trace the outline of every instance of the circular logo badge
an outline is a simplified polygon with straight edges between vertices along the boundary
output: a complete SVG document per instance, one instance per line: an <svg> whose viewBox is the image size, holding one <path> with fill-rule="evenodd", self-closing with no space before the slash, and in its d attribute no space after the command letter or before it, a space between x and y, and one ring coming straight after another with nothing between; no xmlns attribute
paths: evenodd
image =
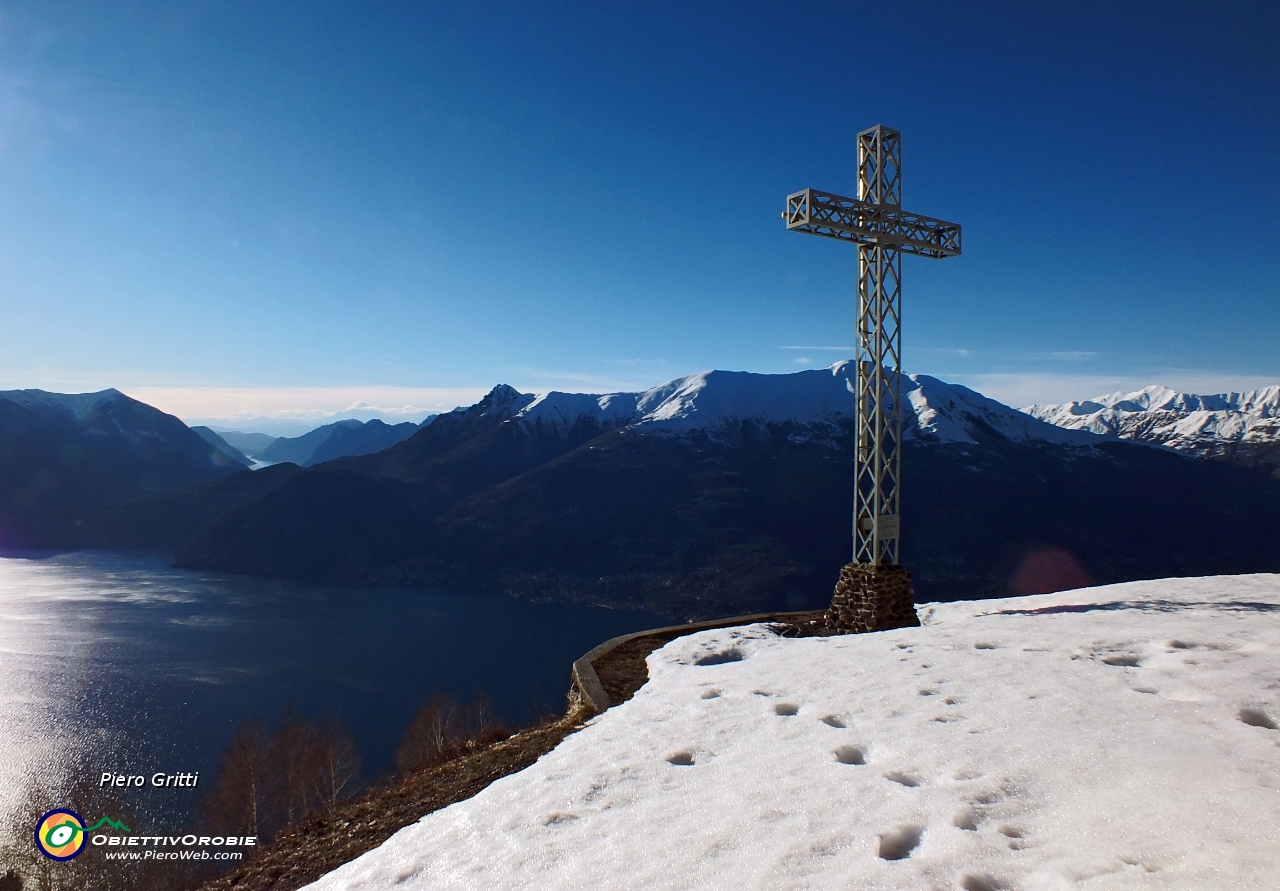
<svg viewBox="0 0 1280 891"><path fill-rule="evenodd" d="M36 845L45 856L53 860L62 861L70 860L80 854L85 844L85 827L82 818L75 812L65 809L56 809L48 812L40 819L35 831Z"/></svg>

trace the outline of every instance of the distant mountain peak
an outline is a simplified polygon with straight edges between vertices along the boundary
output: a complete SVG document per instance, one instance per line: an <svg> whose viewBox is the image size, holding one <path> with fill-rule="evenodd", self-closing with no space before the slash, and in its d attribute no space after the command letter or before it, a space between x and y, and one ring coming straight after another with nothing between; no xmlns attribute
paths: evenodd
<svg viewBox="0 0 1280 891"><path fill-rule="evenodd" d="M1280 446L1280 384L1250 391L1203 395L1183 393L1164 386L1152 385L1133 392L1116 392L1081 401L1029 406L1023 409L1027 414L1066 429L1083 430L1104 436L1162 445L1199 455L1217 455L1261 449L1264 460Z"/></svg>
<svg viewBox="0 0 1280 891"><path fill-rule="evenodd" d="M339 458L370 454L381 451L407 439L419 429L412 421L390 426L377 418L364 422L354 419L344 419L320 426L299 437L279 437L258 453L256 457L264 463L294 463L305 467Z"/></svg>
<svg viewBox="0 0 1280 891"><path fill-rule="evenodd" d="M483 417L495 415L508 417L519 412L535 399L534 394L524 394L507 384L498 384L476 404L468 408L459 410L464 414L473 414Z"/></svg>
<svg viewBox="0 0 1280 891"><path fill-rule="evenodd" d="M590 417L604 427L628 426L640 432L676 434L716 428L726 423L749 420L831 427L851 417L856 410L855 363L844 359L824 369L811 369L789 374L767 374L714 370L688 375L639 393L579 394L553 391L535 396L514 416L517 421L568 430L580 417ZM959 385L950 384L926 375L903 375L904 435L932 442L973 443L988 430L1013 440L1088 445L1095 439L1088 434L1065 431Z"/></svg>

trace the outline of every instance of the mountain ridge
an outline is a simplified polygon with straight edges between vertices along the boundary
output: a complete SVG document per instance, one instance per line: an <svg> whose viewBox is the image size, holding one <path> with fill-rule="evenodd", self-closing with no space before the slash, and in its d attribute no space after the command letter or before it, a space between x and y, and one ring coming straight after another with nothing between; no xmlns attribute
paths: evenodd
<svg viewBox="0 0 1280 891"><path fill-rule="evenodd" d="M231 474L244 466L242 461L212 445L176 418L113 389L84 394L57 394L39 390L0 391L0 546L12 547L64 545L78 540L78 526L89 508L171 492Z"/></svg>
<svg viewBox="0 0 1280 891"><path fill-rule="evenodd" d="M166 548L187 568L358 585L393 584L463 588L656 612L683 619L824 606L840 566L849 559L853 421L852 364L844 362L787 376L707 371L633 394L530 394L501 383L477 403L436 417L390 449L302 466L282 464L251 472L229 464L220 472L87 497L56 526L33 531L60 546ZM1262 471L1049 424L962 387L921 374L903 376L903 558L925 600L970 599L1160 576L1280 570L1280 482ZM107 391L40 411L64 419L73 437L76 404L109 406L127 430L131 411L175 426L209 455L215 450L177 420ZM36 410L0 398L0 435L18 435L35 421ZM123 438L106 415L94 420L106 435ZM57 454L51 441L38 453Z"/></svg>
<svg viewBox="0 0 1280 891"><path fill-rule="evenodd" d="M377 418L363 423L354 419L346 419L318 427L299 437L279 437L257 455L260 461L270 463L290 462L306 467L343 457L364 455L381 451L409 437L418 430L419 425L409 422L389 426Z"/></svg>
<svg viewBox="0 0 1280 891"><path fill-rule="evenodd" d="M247 467L255 463L253 459L229 443L218 433L205 426L193 426L189 428L220 451L234 458Z"/></svg>
<svg viewBox="0 0 1280 891"><path fill-rule="evenodd" d="M774 375L714 370L685 376L643 391L600 394L538 393L513 416L526 423L570 424L583 417L591 417L603 427L627 426L676 433L709 428L727 422L749 420L814 424L829 423L852 416L856 412L855 364L844 359L824 368ZM974 442L969 418L979 418L985 425L1015 439L1044 441L1088 446L1094 441L1090 436L1076 436L1038 418L1029 422L1025 414L965 387L922 374L902 375L904 438L919 437L942 442Z"/></svg>
<svg viewBox="0 0 1280 891"><path fill-rule="evenodd" d="M1021 411L1064 429L1090 432L1100 436L1163 446L1201 457L1214 457L1272 464L1280 468L1280 385L1240 392L1203 395L1184 393L1157 384L1136 391L1108 393L1090 400L1027 406Z"/></svg>
<svg viewBox="0 0 1280 891"><path fill-rule="evenodd" d="M530 394L499 384L478 403L439 416L405 441L377 454L331 461L305 470L189 537L177 551L177 564L192 568L365 584L418 584L504 591L522 596L641 608L686 619L824 605L840 565L848 560L852 480L849 363L778 377L706 371L634 394ZM915 374L904 378L904 555L922 598L943 599L1001 596L1027 585L1050 590L1092 581L1280 568L1280 483L1248 470L1049 424L962 387ZM787 398L796 387L812 389L806 398ZM1217 519L1207 530L1195 517L1208 514Z"/></svg>

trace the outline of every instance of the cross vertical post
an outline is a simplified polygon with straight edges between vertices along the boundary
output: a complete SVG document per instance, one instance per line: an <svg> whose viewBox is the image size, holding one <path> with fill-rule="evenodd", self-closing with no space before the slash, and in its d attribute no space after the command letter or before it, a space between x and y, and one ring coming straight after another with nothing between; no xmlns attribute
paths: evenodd
<svg viewBox="0 0 1280 891"><path fill-rule="evenodd" d="M853 563L897 564L899 560L902 414L900 401L901 345L901 254L896 244L868 243L859 245L857 360L855 369L857 394L855 478L853 522ZM901 206L901 134L881 125L858 134L859 200L875 205L896 208Z"/></svg>

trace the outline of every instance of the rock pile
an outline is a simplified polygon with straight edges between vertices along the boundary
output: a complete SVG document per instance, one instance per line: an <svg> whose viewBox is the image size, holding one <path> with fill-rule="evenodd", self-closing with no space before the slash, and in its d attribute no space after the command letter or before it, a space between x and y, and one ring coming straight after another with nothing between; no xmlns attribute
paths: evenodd
<svg viewBox="0 0 1280 891"><path fill-rule="evenodd" d="M914 600L909 571L900 566L851 563L842 568L832 601L823 618L823 623L833 634L862 633L908 627L916 627L920 625L914 606Z"/></svg>
<svg viewBox="0 0 1280 891"><path fill-rule="evenodd" d="M910 572L901 566L849 563L842 568L832 601L821 622L833 634L862 633L908 627L918 627L920 623L915 611Z"/></svg>

